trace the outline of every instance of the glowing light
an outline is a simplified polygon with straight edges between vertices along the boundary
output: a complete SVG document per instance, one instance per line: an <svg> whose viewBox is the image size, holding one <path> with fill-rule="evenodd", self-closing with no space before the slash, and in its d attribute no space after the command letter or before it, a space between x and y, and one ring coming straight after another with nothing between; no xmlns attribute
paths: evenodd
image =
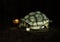
<svg viewBox="0 0 60 42"><path fill-rule="evenodd" d="M34 25L32 24L34 23L30 22L27 24Z"/></svg>
<svg viewBox="0 0 60 42"><path fill-rule="evenodd" d="M36 13L32 12L30 13L28 14L30 15L34 15Z"/></svg>
<svg viewBox="0 0 60 42"><path fill-rule="evenodd" d="M30 31L30 28L26 28L26 31Z"/></svg>
<svg viewBox="0 0 60 42"><path fill-rule="evenodd" d="M43 22L37 22L38 25L43 25Z"/></svg>
<svg viewBox="0 0 60 42"><path fill-rule="evenodd" d="M49 20L45 20L47 21L44 21L44 24L49 22Z"/></svg>
<svg viewBox="0 0 60 42"><path fill-rule="evenodd" d="M31 29L40 29L40 26L33 26L35 27L31 27Z"/></svg>
<svg viewBox="0 0 60 42"><path fill-rule="evenodd" d="M15 24L18 24L19 23L19 19L17 19L13 20L14 25Z"/></svg>
<svg viewBox="0 0 60 42"><path fill-rule="evenodd" d="M40 14L42 12L38 11L36 12Z"/></svg>
<svg viewBox="0 0 60 42"><path fill-rule="evenodd" d="M27 19L29 16L27 15L23 18Z"/></svg>
<svg viewBox="0 0 60 42"><path fill-rule="evenodd" d="M35 23L37 22L33 23L33 25L38 25Z"/></svg>
<svg viewBox="0 0 60 42"><path fill-rule="evenodd" d="M44 27L45 26L42 26L42 30Z"/></svg>
<svg viewBox="0 0 60 42"><path fill-rule="evenodd" d="M29 19L33 22L37 21L36 20L34 16L30 16L30 18Z"/></svg>

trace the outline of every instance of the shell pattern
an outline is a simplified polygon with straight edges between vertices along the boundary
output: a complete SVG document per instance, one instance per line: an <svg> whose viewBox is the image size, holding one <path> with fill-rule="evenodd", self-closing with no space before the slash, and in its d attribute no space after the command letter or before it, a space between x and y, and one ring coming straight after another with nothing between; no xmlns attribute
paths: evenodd
<svg viewBox="0 0 60 42"><path fill-rule="evenodd" d="M21 19L21 21L23 21L24 23L26 23L30 25L30 27L27 27L32 29L38 29L40 28L44 25L46 26L45 24L47 24L47 27L49 23L49 20L44 13L42 13L40 11L32 12L25 16L24 18ZM37 28L36 26L38 26ZM35 27L36 27L36 28Z"/></svg>

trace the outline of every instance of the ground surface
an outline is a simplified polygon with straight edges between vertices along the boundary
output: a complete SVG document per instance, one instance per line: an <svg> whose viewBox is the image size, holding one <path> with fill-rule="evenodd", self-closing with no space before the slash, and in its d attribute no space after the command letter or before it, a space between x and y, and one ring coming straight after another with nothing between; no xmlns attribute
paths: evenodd
<svg viewBox="0 0 60 42"><path fill-rule="evenodd" d="M54 30L47 32L45 32L41 33L43 32L37 33L32 33L20 31L19 30L13 31L7 31L7 30L3 32L0 32L0 42L50 42L59 41L60 37L59 31L60 32L59 30Z"/></svg>

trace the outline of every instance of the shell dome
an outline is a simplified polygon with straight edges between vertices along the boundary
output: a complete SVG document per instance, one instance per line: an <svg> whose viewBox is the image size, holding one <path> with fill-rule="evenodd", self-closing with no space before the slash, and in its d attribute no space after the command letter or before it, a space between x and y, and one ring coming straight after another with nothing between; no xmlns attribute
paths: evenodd
<svg viewBox="0 0 60 42"><path fill-rule="evenodd" d="M49 20L44 13L41 13L40 11L36 11L36 12L31 12L23 18L21 19L21 21L24 21L22 23L26 24L25 26L26 26L26 28L30 28L26 30L29 30L29 29L35 29L36 30L36 29L41 29L44 28L45 25L48 29ZM27 26L26 25L30 25L29 27ZM26 23L27 23L27 24ZM23 25L24 26L24 25Z"/></svg>

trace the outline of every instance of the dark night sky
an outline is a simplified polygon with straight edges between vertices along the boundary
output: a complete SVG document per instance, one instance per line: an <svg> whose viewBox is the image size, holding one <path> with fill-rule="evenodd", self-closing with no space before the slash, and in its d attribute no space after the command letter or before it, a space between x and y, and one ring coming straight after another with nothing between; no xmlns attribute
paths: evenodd
<svg viewBox="0 0 60 42"><path fill-rule="evenodd" d="M10 26L11 25L12 25L11 21L13 21L11 20L15 18L19 18L19 19L23 17L29 13L29 12L36 11L40 11L46 14L47 16L48 17L55 22L52 24L56 24L58 26L59 25L59 21L60 21L58 18L59 18L59 11L56 11L60 9L56 8L55 7L53 3L53 1L45 0L46 1L42 0L2 0L1 3L1 24L3 28L6 27Z"/></svg>

